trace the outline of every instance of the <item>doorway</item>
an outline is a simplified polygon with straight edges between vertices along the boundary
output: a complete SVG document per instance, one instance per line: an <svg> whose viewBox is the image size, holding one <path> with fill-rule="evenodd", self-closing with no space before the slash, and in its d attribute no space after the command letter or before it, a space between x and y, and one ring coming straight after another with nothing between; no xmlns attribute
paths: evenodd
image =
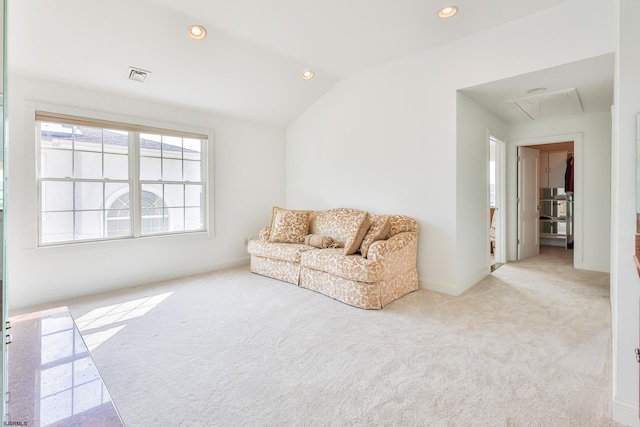
<svg viewBox="0 0 640 427"><path fill-rule="evenodd" d="M522 251L520 243L523 238L523 225L524 219L521 213L520 201L536 197L536 208L539 213L540 220L539 239L535 253L539 252L539 245L563 247L567 251L573 250L572 258L576 268L580 268L576 260L582 259L582 187L581 176L582 146L582 134L568 134L518 141L515 146L535 150L539 156L538 171L538 183L535 189L527 188L520 183L522 162L517 162L518 171L517 175L519 180L515 200L517 207L517 226L518 232L514 243L517 248L517 259L523 259L531 255L532 251ZM565 197L567 185L571 185L570 192L570 201ZM566 183L569 175L565 176L567 171L571 171L571 184ZM569 170L569 159L571 166Z"/></svg>
<svg viewBox="0 0 640 427"><path fill-rule="evenodd" d="M489 147L489 176L488 180L489 208L489 265L492 272L506 262L506 217L505 213L506 187L505 181L506 171L506 145L504 141L489 133L488 141Z"/></svg>

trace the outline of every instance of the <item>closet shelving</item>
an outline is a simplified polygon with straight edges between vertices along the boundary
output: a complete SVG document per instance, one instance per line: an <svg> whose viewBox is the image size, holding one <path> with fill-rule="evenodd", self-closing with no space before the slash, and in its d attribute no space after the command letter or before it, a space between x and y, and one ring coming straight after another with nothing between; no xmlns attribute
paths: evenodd
<svg viewBox="0 0 640 427"><path fill-rule="evenodd" d="M565 249L573 248L573 192L564 192L564 188L558 187L554 188L542 188L540 196L540 239L547 239L562 240L565 248Z"/></svg>

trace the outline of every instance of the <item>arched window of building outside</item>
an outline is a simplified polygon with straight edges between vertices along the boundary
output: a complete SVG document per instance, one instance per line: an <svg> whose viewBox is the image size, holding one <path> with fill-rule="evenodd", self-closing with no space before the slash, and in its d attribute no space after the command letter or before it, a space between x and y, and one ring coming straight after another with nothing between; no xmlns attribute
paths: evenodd
<svg viewBox="0 0 640 427"><path fill-rule="evenodd" d="M142 233L147 234L165 231L165 219L169 217L163 213L163 199L159 196L148 191L142 191L141 197L142 205ZM107 236L112 237L129 235L130 232L129 227L130 193L125 193L119 197L111 204L107 218Z"/></svg>

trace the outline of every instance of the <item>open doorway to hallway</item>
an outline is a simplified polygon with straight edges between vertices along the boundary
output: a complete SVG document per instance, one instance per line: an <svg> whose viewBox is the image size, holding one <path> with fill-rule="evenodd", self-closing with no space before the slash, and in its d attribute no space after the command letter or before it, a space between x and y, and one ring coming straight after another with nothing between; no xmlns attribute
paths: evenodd
<svg viewBox="0 0 640 427"><path fill-rule="evenodd" d="M488 139L489 147L489 239L489 264L492 272L506 262L505 216L504 211L506 194L505 176L506 170L505 143L498 138L490 134Z"/></svg>

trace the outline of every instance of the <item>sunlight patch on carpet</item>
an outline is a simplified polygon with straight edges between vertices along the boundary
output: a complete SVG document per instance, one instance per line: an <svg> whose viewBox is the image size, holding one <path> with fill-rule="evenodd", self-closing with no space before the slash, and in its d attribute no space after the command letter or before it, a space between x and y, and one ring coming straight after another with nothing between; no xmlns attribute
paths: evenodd
<svg viewBox="0 0 640 427"><path fill-rule="evenodd" d="M84 332L83 337L90 352L106 341L115 335L127 326L124 322L143 316L170 296L174 292L169 292L153 296L142 298L108 306L97 308L82 316L76 319L76 324L80 332Z"/></svg>
<svg viewBox="0 0 640 427"><path fill-rule="evenodd" d="M109 339L114 336L119 332L127 326L125 324L102 331L96 332L94 333L84 334L83 337L85 344L90 352Z"/></svg>

